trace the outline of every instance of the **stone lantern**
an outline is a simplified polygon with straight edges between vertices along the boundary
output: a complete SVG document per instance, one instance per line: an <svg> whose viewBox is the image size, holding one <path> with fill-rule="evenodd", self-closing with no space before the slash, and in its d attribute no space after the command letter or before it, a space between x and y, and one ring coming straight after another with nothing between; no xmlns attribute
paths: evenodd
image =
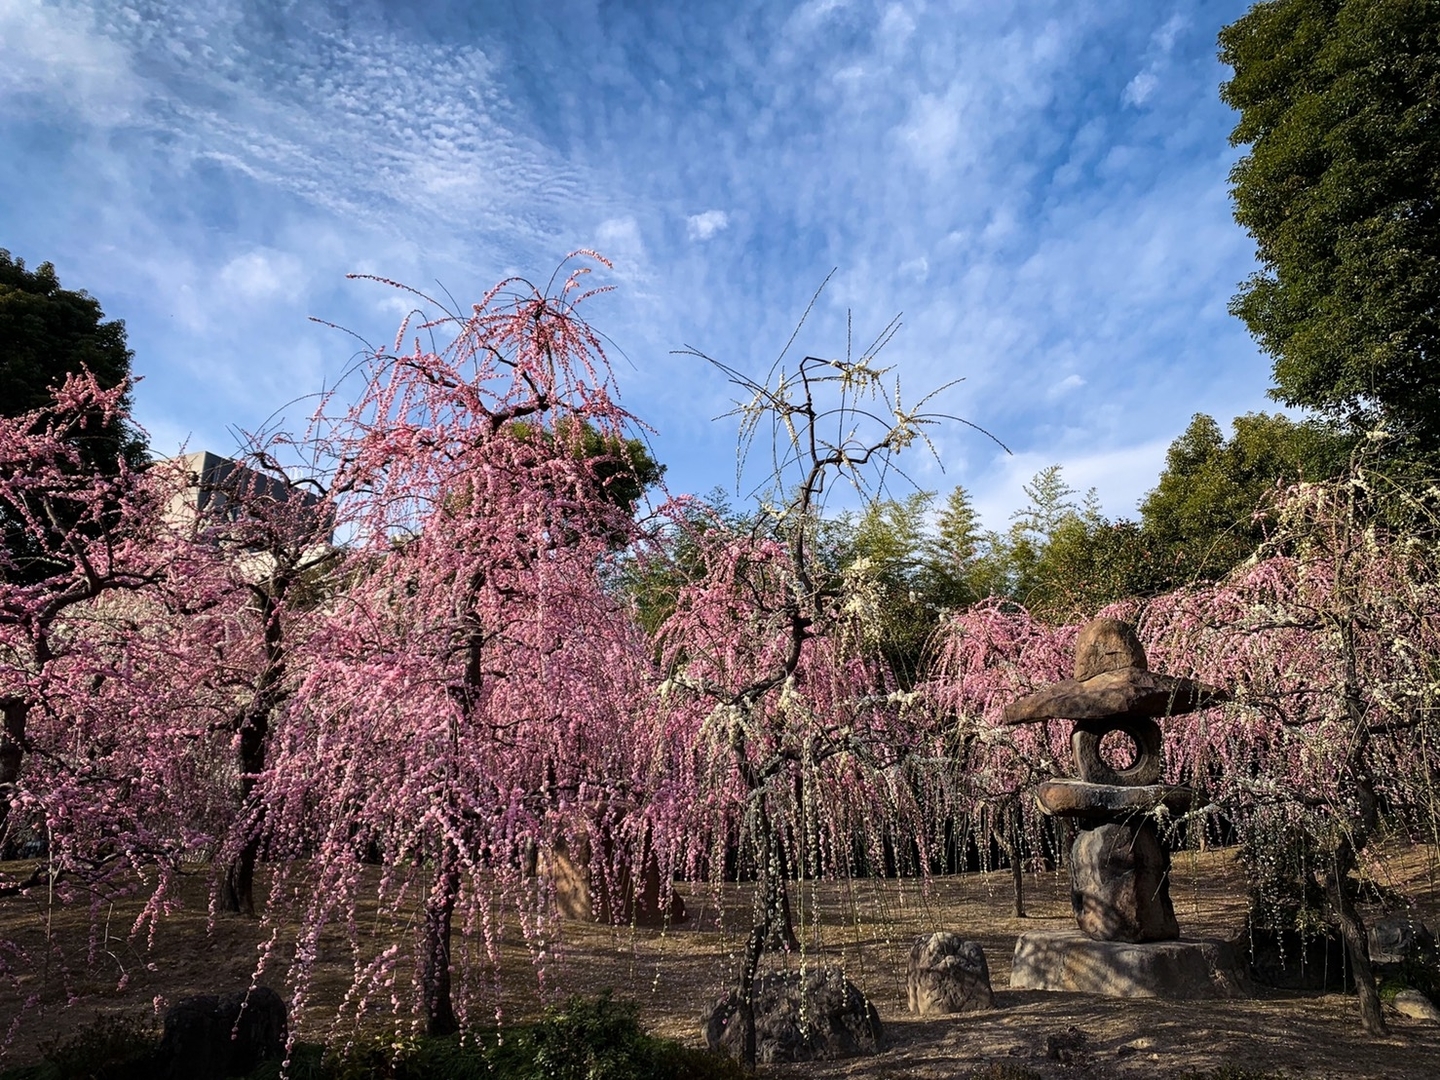
<svg viewBox="0 0 1440 1080"><path fill-rule="evenodd" d="M1185 813L1193 800L1190 788L1162 784L1162 732L1156 719L1183 714L1228 700L1227 693L1186 679L1151 672L1134 630L1117 620L1101 619L1088 624L1077 638L1075 677L1025 697L1005 709L1003 723L1013 725L1066 719L1073 723L1071 742L1076 777L1041 783L1034 794L1045 814L1072 819L1080 828L1070 852L1071 899L1078 931L1033 931L1020 937L1012 967L1011 988L1084 990L1121 996L1194 997L1238 993L1246 981L1228 947L1222 942L1182 941L1169 892L1170 855L1156 820ZM1127 765L1107 761L1100 746L1113 733L1131 745Z"/></svg>

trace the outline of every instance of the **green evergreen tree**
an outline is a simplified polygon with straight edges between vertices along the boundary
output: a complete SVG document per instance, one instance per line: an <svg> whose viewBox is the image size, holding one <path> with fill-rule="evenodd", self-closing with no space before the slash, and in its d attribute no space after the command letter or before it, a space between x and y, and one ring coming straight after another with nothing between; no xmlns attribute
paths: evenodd
<svg viewBox="0 0 1440 1080"><path fill-rule="evenodd" d="M62 289L52 264L45 262L32 271L6 250L0 248L0 415L17 416L51 405L53 390L63 384L67 376L89 370L107 390L129 378L132 355L127 346L124 325L120 320L106 321L98 301L86 293ZM80 455L80 474L116 474L123 464L138 470L148 462L145 443L128 420L129 396L125 395L123 415L110 421L98 412L85 418L70 440ZM0 512L0 530L12 560L7 575L18 581L39 581L57 569L19 525L12 512Z"/></svg>
<svg viewBox="0 0 1440 1080"><path fill-rule="evenodd" d="M919 576L920 588L931 604L940 609L960 609L990 594L982 577L980 558L983 538L978 515L966 489L956 485L936 515L933 533L928 535L923 545Z"/></svg>
<svg viewBox="0 0 1440 1080"><path fill-rule="evenodd" d="M1263 510L1280 487L1300 480L1317 481L1332 478L1345 468L1355 439L1331 424L1253 412L1234 419L1228 441L1213 418L1196 413L1186 431L1171 444L1159 482L1141 504L1141 524L1153 554L1155 587L1162 589L1200 579L1215 579L1245 560L1265 538L1267 525Z"/></svg>
<svg viewBox="0 0 1440 1080"><path fill-rule="evenodd" d="M106 321L99 303L86 292L62 289L52 263L45 262L32 271L5 249L0 249L0 415L15 416L50 405L52 389L62 384L67 376L89 369L104 388L112 388L129 377L132 354L127 345L123 320ZM111 471L120 458L137 468L146 462L146 448L133 427L123 420L107 426L97 417L76 437L85 465Z"/></svg>
<svg viewBox="0 0 1440 1080"><path fill-rule="evenodd" d="M1366 429L1379 421L1408 438L1408 451L1433 454L1440 448L1440 122L1440 0L1267 0L1220 32L1220 59L1235 70L1220 96L1240 114L1230 142L1250 148L1230 173L1236 218L1255 239L1261 267L1231 304L1274 362L1275 398Z"/></svg>
<svg viewBox="0 0 1440 1080"><path fill-rule="evenodd" d="M862 567L878 603L877 643L900 683L909 685L918 677L924 648L934 627L938 608L926 591L923 574L928 529L926 520L935 497L933 492L918 491L903 499L877 499L868 503L860 513L845 516L842 529L848 534L848 548L842 569Z"/></svg>

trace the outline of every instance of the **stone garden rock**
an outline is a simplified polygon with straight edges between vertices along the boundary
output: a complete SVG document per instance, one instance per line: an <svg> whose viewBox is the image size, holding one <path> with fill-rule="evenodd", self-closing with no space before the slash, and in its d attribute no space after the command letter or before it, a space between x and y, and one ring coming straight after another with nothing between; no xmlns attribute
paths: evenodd
<svg viewBox="0 0 1440 1080"><path fill-rule="evenodd" d="M1433 1023L1440 1024L1440 1009L1421 992L1413 989L1403 989L1395 995L1393 1006L1400 1015Z"/></svg>
<svg viewBox="0 0 1440 1080"><path fill-rule="evenodd" d="M837 969L813 969L804 973L788 972L758 976L753 990L757 1062L766 1063L827 1059L877 1051L882 1037L882 1024L874 1005ZM739 1060L743 1057L744 1031L740 1021L738 991L732 991L701 1018L708 1047Z"/></svg>
<svg viewBox="0 0 1440 1080"><path fill-rule="evenodd" d="M250 1072L263 1060L282 1060L287 1036L287 1011L284 1002L274 990L262 985L250 991L222 995L204 995L184 999L169 1008L164 1015L162 1040L156 1058L156 1076L175 1080L240 1077Z"/></svg>
<svg viewBox="0 0 1440 1080"><path fill-rule="evenodd" d="M1376 918L1367 926L1367 942L1370 959L1376 964L1400 965L1413 956L1433 955L1436 947L1435 939L1427 927L1413 914L1402 912Z"/></svg>
<svg viewBox="0 0 1440 1080"><path fill-rule="evenodd" d="M1152 823L1108 822L1079 833L1071 850L1072 904L1079 929L1093 939L1110 941L1141 942L1172 940L1179 937L1179 930L1168 888L1169 857Z"/></svg>
<svg viewBox="0 0 1440 1080"><path fill-rule="evenodd" d="M1091 940L1075 930L1038 930L1020 935L1014 954L1009 985L1012 990L1042 990L1080 992L1116 997L1154 997L1179 1000L1243 997L1251 990L1239 956L1230 943L1213 940L1182 940L1141 944Z"/></svg>
<svg viewBox="0 0 1440 1080"><path fill-rule="evenodd" d="M907 968L908 1006L910 1011L923 1015L951 1014L993 1008L993 996L987 962L980 944L952 933L939 932L917 939L910 953Z"/></svg>
<svg viewBox="0 0 1440 1080"><path fill-rule="evenodd" d="M1262 917L1258 922L1252 913L1237 943L1246 955L1249 972L1255 981L1266 986L1289 990L1354 992L1355 984L1344 943L1338 930L1329 927L1317 934L1302 934L1292 926L1271 926Z"/></svg>

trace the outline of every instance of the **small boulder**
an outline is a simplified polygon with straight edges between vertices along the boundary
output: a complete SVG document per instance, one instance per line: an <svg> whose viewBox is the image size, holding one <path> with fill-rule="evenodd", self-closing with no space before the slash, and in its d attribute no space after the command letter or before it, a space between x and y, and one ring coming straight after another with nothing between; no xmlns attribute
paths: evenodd
<svg viewBox="0 0 1440 1080"><path fill-rule="evenodd" d="M283 1060L287 1033L286 1005L277 993L268 987L262 986L224 996L204 995L183 999L165 1011L163 1034L156 1061L156 1075L174 1080L240 1077L252 1071L263 1060Z"/></svg>
<svg viewBox="0 0 1440 1080"><path fill-rule="evenodd" d="M1090 1042L1090 1034L1072 1024L1065 1032L1047 1035L1045 1056L1066 1065L1075 1065L1085 1069L1093 1062L1093 1052Z"/></svg>
<svg viewBox="0 0 1440 1080"><path fill-rule="evenodd" d="M1375 919L1367 928L1367 942L1370 959L1376 964L1399 965L1413 956L1424 956L1433 954L1436 947L1435 938L1415 914L1400 912Z"/></svg>
<svg viewBox="0 0 1440 1080"><path fill-rule="evenodd" d="M1397 993L1393 1001L1393 1006L1400 1015L1411 1018L1440 1024L1440 1010L1422 993L1413 989L1404 989Z"/></svg>
<svg viewBox="0 0 1440 1080"><path fill-rule="evenodd" d="M883 1031L876 1007L837 969L813 969L804 973L788 972L758 976L752 989L757 1063L794 1062L834 1058L878 1051ZM743 1059L744 1035L738 991L731 991L701 1018L708 1048L739 1060Z"/></svg>
<svg viewBox="0 0 1440 1080"><path fill-rule="evenodd" d="M1071 850L1071 881L1072 905L1079 928L1093 940L1133 942L1171 941L1179 937L1179 928L1169 892L1170 859L1152 822L1110 822L1080 832Z"/></svg>
<svg viewBox="0 0 1440 1080"><path fill-rule="evenodd" d="M1302 933L1289 919L1271 920L1252 912L1236 943L1247 956L1249 975L1261 985L1288 990L1354 992L1355 983L1343 940L1338 929L1327 927L1319 932Z"/></svg>
<svg viewBox="0 0 1440 1080"><path fill-rule="evenodd" d="M907 968L908 1006L910 1011L923 1015L949 1014L993 1008L993 995L987 963L981 945L952 933L939 932L916 940L910 953Z"/></svg>

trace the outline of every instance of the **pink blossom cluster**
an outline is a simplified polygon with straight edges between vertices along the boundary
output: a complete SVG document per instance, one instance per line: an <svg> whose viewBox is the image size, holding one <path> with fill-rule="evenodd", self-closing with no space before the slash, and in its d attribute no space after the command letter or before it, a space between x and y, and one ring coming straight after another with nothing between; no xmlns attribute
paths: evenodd
<svg viewBox="0 0 1440 1080"><path fill-rule="evenodd" d="M560 934L550 867L565 852L587 851L591 886L612 896L657 873L664 907L675 880L757 879L757 924L769 929L786 880L937 868L957 829L991 830L1005 813L1040 827L1026 792L1040 779L1068 772L1068 724L1003 727L999 714L1014 699L1070 675L1076 626L1048 627L1015 605L992 600L948 616L932 645L926 681L902 688L887 667L843 576L827 579L802 531L740 527L678 499L645 522L607 496L591 432L613 457L638 424L622 407L599 337L581 318L583 265L550 293L507 280L465 315L418 314L356 370L353 403L327 397L307 433L259 438L244 460L275 482L227 489L224 513L177 518L170 510L196 480L164 462L141 473L86 468L73 443L80 424L117 415L125 391L72 377L45 411L0 421L0 678L0 838L10 854L44 855L0 877L0 904L44 890L95 909L123 891L144 897L133 933L149 935L175 902L174 874L187 861L212 867L216 913L255 910L272 930L262 968L289 933L292 1006L303 1007L316 962L343 948L355 975L341 1015L356 1022L379 1007L441 1032L494 1015L501 944L518 936L532 948L539 969ZM1234 703L1166 721L1167 780L1197 786L1203 814L1221 812L1242 827L1363 828L1367 797L1409 826L1433 825L1438 584L1425 549L1380 538L1333 489L1303 488L1289 498L1283 544L1225 579L1107 611L1136 622L1153 667L1232 689ZM815 455L807 484L906 443L889 430L875 443ZM638 576L669 582L669 603L651 634L624 583ZM0 941L0 976L42 961ZM313 498L276 498L277 482Z"/></svg>

